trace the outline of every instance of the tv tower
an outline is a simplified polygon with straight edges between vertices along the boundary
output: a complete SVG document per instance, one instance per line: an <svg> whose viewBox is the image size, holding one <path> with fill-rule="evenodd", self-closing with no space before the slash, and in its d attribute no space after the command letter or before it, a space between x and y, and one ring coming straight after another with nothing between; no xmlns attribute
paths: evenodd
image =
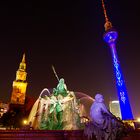
<svg viewBox="0 0 140 140"><path fill-rule="evenodd" d="M129 99L128 97L126 88L124 78L123 80L123 75L121 71L120 62L119 62L117 53L116 48L116 41L118 37L118 32L113 28L112 24L109 20L106 12L104 1L102 0L102 5L104 13L105 18L105 22L104 26L105 28L105 32L103 36L104 41L107 43L111 50L112 57L114 69L114 73L116 78L116 85L118 92L118 96L120 105L122 120L133 120L133 115L131 109L131 107L129 103Z"/></svg>

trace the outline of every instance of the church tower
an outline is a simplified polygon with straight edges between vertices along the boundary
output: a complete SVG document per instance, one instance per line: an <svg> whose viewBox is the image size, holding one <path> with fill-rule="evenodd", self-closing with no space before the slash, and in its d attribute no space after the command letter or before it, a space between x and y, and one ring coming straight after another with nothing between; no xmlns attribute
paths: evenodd
<svg viewBox="0 0 140 140"><path fill-rule="evenodd" d="M26 76L27 76L26 70L25 55L24 53L23 55L22 62L20 63L19 68L16 73L16 78L13 82L13 88L11 98L11 104L18 104L23 105L25 101L26 90L27 86Z"/></svg>

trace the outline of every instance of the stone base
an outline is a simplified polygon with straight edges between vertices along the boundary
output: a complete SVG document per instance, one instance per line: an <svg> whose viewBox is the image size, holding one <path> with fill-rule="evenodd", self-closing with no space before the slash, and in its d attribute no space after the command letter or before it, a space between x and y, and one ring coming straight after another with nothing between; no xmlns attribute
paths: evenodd
<svg viewBox="0 0 140 140"><path fill-rule="evenodd" d="M88 138L83 135L83 130L74 130L70 131L56 130L1 130L0 133L0 140L85 140Z"/></svg>
<svg viewBox="0 0 140 140"><path fill-rule="evenodd" d="M88 140L88 138L84 136L83 131L84 130L73 130L69 131L59 130L0 130L0 140ZM140 140L140 130L134 130L136 131L132 131L128 136L121 139L122 140ZM92 139L89 140L96 140L94 136Z"/></svg>

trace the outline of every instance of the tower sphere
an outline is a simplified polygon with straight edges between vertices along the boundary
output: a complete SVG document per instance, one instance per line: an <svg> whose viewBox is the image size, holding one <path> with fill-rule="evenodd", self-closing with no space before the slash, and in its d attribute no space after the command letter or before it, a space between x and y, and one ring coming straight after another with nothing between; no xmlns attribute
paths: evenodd
<svg viewBox="0 0 140 140"><path fill-rule="evenodd" d="M111 29L107 31L106 31L104 35L103 36L104 41L109 44L115 42L118 37L118 34L116 30L112 29Z"/></svg>

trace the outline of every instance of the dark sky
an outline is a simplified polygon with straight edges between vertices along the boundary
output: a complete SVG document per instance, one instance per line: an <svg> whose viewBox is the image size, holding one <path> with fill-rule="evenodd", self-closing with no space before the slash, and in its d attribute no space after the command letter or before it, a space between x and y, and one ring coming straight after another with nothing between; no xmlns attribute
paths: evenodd
<svg viewBox="0 0 140 140"><path fill-rule="evenodd" d="M57 80L54 75L50 65L54 65L59 77L63 77L69 90L78 91L85 93L93 97L98 92L102 93L105 97L105 101L107 104L110 99L117 99L117 94L110 50L108 46L103 42L102 36L104 32L104 17L100 0L49 0L33 2L29 0L25 1L1 1L0 4L0 76L0 100L9 101L10 99L12 88L12 83L15 78L15 75L24 52L26 53L27 71L28 75L27 78L28 84L27 93L28 95L38 97L43 87L52 88L57 85ZM117 43L117 50L128 92L133 112L135 117L140 117L139 105L140 95L139 91L140 89L140 40L139 36L140 28L139 6L138 1L133 2L126 0L105 0L108 15L113 25L119 33L119 37Z"/></svg>

